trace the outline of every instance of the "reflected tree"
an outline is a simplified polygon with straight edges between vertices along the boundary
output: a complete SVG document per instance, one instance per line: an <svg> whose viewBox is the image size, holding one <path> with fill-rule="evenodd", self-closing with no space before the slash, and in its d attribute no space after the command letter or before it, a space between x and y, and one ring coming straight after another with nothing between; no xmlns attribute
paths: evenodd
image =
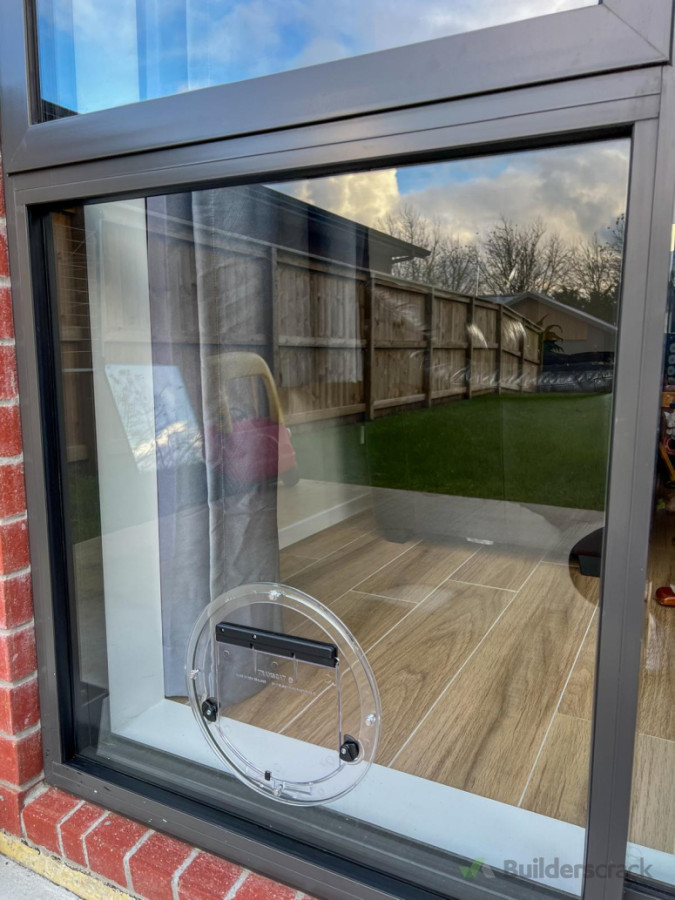
<svg viewBox="0 0 675 900"><path fill-rule="evenodd" d="M428 218L412 205L403 204L398 211L379 220L376 226L381 230L399 239L423 248L429 251L428 257L402 260L394 264L392 271L397 277L466 293L474 292L477 286L478 262L477 246L473 243L465 243L455 236L448 235L440 221Z"/></svg>
<svg viewBox="0 0 675 900"><path fill-rule="evenodd" d="M394 264L393 273L399 277L469 294L496 295L514 295L529 291L548 295L570 306L612 323L616 322L625 230L625 215L621 214L602 236L595 234L588 240L570 244L540 219L522 223L513 221L503 216L474 241L467 242L450 233L440 220L428 218L412 205L404 204L395 212L380 220L377 225L383 231L430 251L426 258L405 259Z"/></svg>
<svg viewBox="0 0 675 900"><path fill-rule="evenodd" d="M556 232L548 232L541 218L521 225L501 216L499 221L487 231L480 242L481 280L484 292L501 295L518 294L528 290L549 295L568 280L574 253Z"/></svg>

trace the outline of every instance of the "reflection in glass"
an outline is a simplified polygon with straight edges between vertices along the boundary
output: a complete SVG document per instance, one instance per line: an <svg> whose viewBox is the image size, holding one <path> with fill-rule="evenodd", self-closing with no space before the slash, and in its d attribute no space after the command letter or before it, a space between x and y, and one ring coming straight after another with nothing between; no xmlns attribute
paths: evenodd
<svg viewBox="0 0 675 900"><path fill-rule="evenodd" d="M385 0L371 0L367 3L350 0L296 0L292 2L241 0L213 0L209 4L188 0L160 4L144 0L94 0L37 0L40 76L44 120L175 94L206 86L229 83L436 38L572 8L596 4L597 0L475 0L458 4L450 4L429 0L413 5Z"/></svg>
<svg viewBox="0 0 675 900"><path fill-rule="evenodd" d="M375 765L353 792L313 816L349 816L366 846L372 826L470 860L479 855L491 865L577 894L582 875L526 869L534 857L583 864L595 641L618 311L628 144L622 141L272 185L243 186L89 205L53 214L67 458L64 462L73 548L80 689L80 751L124 768L145 747L144 765L158 778L170 760L183 759L193 785L227 768L212 755L187 703L186 658L189 635L207 604L242 584L280 581L317 599L343 621L367 654L382 698L382 724ZM334 690L279 690L291 668L264 666L264 655L221 695L231 698L211 713L256 746L247 750L262 772L267 752L338 759ZM231 625L324 641L280 608L240 608ZM363 728L358 693L346 678L340 692L342 720ZM214 793L227 807L235 779L221 779Z"/></svg>

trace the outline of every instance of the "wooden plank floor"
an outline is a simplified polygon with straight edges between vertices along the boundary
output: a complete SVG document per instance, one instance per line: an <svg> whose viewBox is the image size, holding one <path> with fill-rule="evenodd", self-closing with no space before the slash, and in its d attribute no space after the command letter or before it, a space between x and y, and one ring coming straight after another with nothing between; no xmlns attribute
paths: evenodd
<svg viewBox="0 0 675 900"><path fill-rule="evenodd" d="M583 576L566 562L570 547L584 532L583 514L571 509L558 545L541 552L460 542L437 544L422 540L391 544L381 536L371 515L365 512L282 551L282 579L332 607L366 650L382 696L382 728L378 763L574 824L586 824L599 580ZM675 853L675 672L675 610L662 609L652 600L654 587L675 580L672 564L675 516L662 515L655 526L645 629L631 841ZM280 705L279 692L270 687L228 711L229 715L326 747L335 744L335 695L327 688L310 702L300 695ZM347 682L343 686L343 723L358 722L360 713L356 691Z"/></svg>

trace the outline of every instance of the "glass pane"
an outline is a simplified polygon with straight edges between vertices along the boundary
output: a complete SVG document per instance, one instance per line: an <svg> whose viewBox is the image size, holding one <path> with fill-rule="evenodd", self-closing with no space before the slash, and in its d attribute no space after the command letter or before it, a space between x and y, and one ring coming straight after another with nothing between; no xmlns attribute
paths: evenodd
<svg viewBox="0 0 675 900"><path fill-rule="evenodd" d="M147 0L37 0L40 78L44 119L108 108L137 101L175 94L202 87L234 82L554 12L595 4L598 0L472 0L451 4L427 0L420 5L388 0L295 0L291 2L248 0L174 0L170 4Z"/></svg>
<svg viewBox="0 0 675 900"><path fill-rule="evenodd" d="M668 292L668 312L665 325L663 374L659 420L655 438L657 445L657 476L655 485L645 606L639 700L627 866L631 877L675 885L675 783L672 767L675 762L675 657L672 650L675 637L675 313L675 268L671 242L671 274Z"/></svg>
<svg viewBox="0 0 675 900"><path fill-rule="evenodd" d="M581 891L594 661L629 144L617 141L267 185L240 186L66 208L52 214L65 440L64 480L73 560L79 752L252 816L251 803L287 834L362 858L387 846L388 868L425 860L426 879L447 886L451 859L482 880L506 871L574 895ZM291 810L242 786L215 755L188 703L187 641L207 605L260 582L285 584L329 608L360 644L380 690L381 724L375 762L353 790L325 806ZM212 621L205 652L188 662L188 676L213 686L194 708L274 783L280 760L307 760L306 771L334 771L341 746L339 722L351 723L355 763L366 726L357 683L323 666L301 673L279 656L299 638L328 653L329 631L270 604ZM265 651L232 667L216 634L264 636Z"/></svg>

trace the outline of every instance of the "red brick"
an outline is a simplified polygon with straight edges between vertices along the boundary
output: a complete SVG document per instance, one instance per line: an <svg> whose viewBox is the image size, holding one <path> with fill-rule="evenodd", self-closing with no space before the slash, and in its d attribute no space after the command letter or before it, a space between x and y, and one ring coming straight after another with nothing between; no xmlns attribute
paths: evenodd
<svg viewBox="0 0 675 900"><path fill-rule="evenodd" d="M18 404L8 406L0 406L0 457L11 457L16 456L22 452L22 442L20 412Z"/></svg>
<svg viewBox="0 0 675 900"><path fill-rule="evenodd" d="M245 880L235 895L236 900L293 900L297 892L293 889L275 882L256 874L250 874Z"/></svg>
<svg viewBox="0 0 675 900"><path fill-rule="evenodd" d="M2 345L0 348L0 399L6 400L15 398L18 393L18 385L16 367L16 358L14 346L9 345Z"/></svg>
<svg viewBox="0 0 675 900"><path fill-rule="evenodd" d="M177 869L183 864L193 850L188 845L163 835L155 833L147 840L129 860L129 865L133 891L148 900L173 900L172 878Z"/></svg>
<svg viewBox="0 0 675 900"><path fill-rule="evenodd" d="M0 629L9 629L25 624L31 620L33 616L32 582L29 572L21 575L0 579Z"/></svg>
<svg viewBox="0 0 675 900"><path fill-rule="evenodd" d="M0 276L9 276L9 266L6 233L3 228L0 232Z"/></svg>
<svg viewBox="0 0 675 900"><path fill-rule="evenodd" d="M211 900L222 897L230 890L242 873L242 869L238 866L205 853L199 853L181 875L178 885L178 894L179 900Z"/></svg>
<svg viewBox="0 0 675 900"><path fill-rule="evenodd" d="M21 812L26 796L28 792L13 789L5 785L0 785L0 829L18 836L22 836L21 821Z"/></svg>
<svg viewBox="0 0 675 900"><path fill-rule="evenodd" d="M13 785L20 786L36 778L42 771L42 746L40 730L36 730L27 735L16 738L7 737L0 735L0 779Z"/></svg>
<svg viewBox="0 0 675 900"><path fill-rule="evenodd" d="M148 830L145 826L119 816L112 814L92 830L85 840L90 870L125 888L128 887L124 866L124 857Z"/></svg>
<svg viewBox="0 0 675 900"><path fill-rule="evenodd" d="M34 678L15 687L11 686L0 686L0 732L12 735L19 733L36 724L39 720L39 699L37 678Z"/></svg>
<svg viewBox="0 0 675 900"><path fill-rule="evenodd" d="M24 486L24 467L22 463L0 465L0 517L7 517L17 515L26 511L26 502Z"/></svg>
<svg viewBox="0 0 675 900"><path fill-rule="evenodd" d="M27 838L36 845L46 849L55 854L60 855L58 825L64 817L73 811L80 801L75 797L52 788L25 806L23 813L23 821Z"/></svg>
<svg viewBox="0 0 675 900"><path fill-rule="evenodd" d="M13 317L12 306L10 289L7 287L0 287L0 338L14 338Z"/></svg>
<svg viewBox="0 0 675 900"><path fill-rule="evenodd" d="M3 179L2 165L0 163L0 216L5 216L4 186Z"/></svg>
<svg viewBox="0 0 675 900"><path fill-rule="evenodd" d="M0 632L0 680L10 682L22 679L33 673L37 667L34 630L31 624L17 630L4 633Z"/></svg>
<svg viewBox="0 0 675 900"><path fill-rule="evenodd" d="M29 550L27 521L24 519L0 525L0 574L8 574L27 567L30 559Z"/></svg>
<svg viewBox="0 0 675 900"><path fill-rule="evenodd" d="M87 866L84 852L83 839L84 835L104 813L103 809L88 803L87 802L62 824L59 829L65 858L83 867Z"/></svg>

